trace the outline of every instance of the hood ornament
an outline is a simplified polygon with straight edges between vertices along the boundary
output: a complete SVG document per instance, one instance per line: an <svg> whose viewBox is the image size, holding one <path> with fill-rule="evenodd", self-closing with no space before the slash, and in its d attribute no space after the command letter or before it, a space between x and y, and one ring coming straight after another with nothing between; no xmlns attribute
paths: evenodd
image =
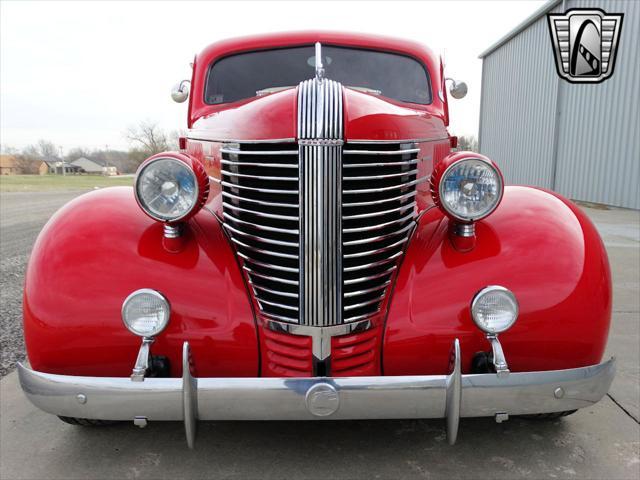
<svg viewBox="0 0 640 480"><path fill-rule="evenodd" d="M325 73L322 62L321 47L321 43L316 41L315 46L315 68L316 78L320 83L324 79Z"/></svg>

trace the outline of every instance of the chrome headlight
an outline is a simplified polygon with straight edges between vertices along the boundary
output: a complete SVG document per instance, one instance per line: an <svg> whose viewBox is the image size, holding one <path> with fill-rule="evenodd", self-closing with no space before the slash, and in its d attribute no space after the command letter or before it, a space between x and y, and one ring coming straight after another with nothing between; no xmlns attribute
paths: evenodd
<svg viewBox="0 0 640 480"><path fill-rule="evenodd" d="M137 335L145 337L152 337L157 335L164 330L168 323L170 318L170 307L169 303L165 297L157 291L150 289L140 289L129 295L125 300L122 307L122 318L125 325L128 330Z"/></svg>
<svg viewBox="0 0 640 480"><path fill-rule="evenodd" d="M455 161L446 168L438 180L437 194L440 205L449 215L458 220L465 222L471 222L484 218L494 211L501 199L504 187L502 176L496 166L488 159L477 157L467 157Z"/></svg>
<svg viewBox="0 0 640 480"><path fill-rule="evenodd" d="M136 198L140 206L150 217L163 222L174 222L183 219L193 212L199 201L199 182L193 169L189 164L176 157L153 157L141 166L136 178L135 191Z"/></svg>
<svg viewBox="0 0 640 480"><path fill-rule="evenodd" d="M519 306L514 294L509 290L500 286L488 286L483 289L474 296L471 306L471 311L472 317L477 326L486 333L494 335L508 330L516 321L519 313Z"/></svg>

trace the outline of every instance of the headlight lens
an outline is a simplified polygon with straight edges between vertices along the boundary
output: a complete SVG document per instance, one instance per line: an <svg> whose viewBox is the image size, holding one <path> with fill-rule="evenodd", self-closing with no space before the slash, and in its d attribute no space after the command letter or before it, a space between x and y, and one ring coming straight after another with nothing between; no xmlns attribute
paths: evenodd
<svg viewBox="0 0 640 480"><path fill-rule="evenodd" d="M440 202L446 211L455 218L464 221L474 221L486 217L496 208L501 198L503 190L503 183L501 175L492 164L477 158L469 158L455 162L448 167L440 180L439 193Z"/></svg>
<svg viewBox="0 0 640 480"><path fill-rule="evenodd" d="M196 205L198 198L198 183L194 171L185 163L179 160L167 157L154 159L144 166L137 175L135 191L139 204L149 216L157 220L170 222L179 220L188 215Z"/></svg>
<svg viewBox="0 0 640 480"><path fill-rule="evenodd" d="M155 290L147 289L142 289L134 292L125 299L122 309L122 316L125 326L134 334L145 337L151 337L160 333L167 326L170 316L170 307L168 302L164 296Z"/></svg>
<svg viewBox="0 0 640 480"><path fill-rule="evenodd" d="M483 289L475 295L471 307L471 313L474 321L479 328L485 332L491 334L495 334L503 332L509 329L515 322L518 316L519 308L518 303L513 293L504 287L498 286L490 286Z"/></svg>

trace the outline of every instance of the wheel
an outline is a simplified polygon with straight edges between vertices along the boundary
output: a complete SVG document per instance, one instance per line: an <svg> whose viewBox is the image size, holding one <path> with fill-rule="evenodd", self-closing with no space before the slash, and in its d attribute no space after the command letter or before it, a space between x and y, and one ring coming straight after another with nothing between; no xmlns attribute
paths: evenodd
<svg viewBox="0 0 640 480"><path fill-rule="evenodd" d="M538 420L553 420L567 416L575 413L578 409L572 410L559 412L545 413L538 414L520 415L519 417L527 419Z"/></svg>
<svg viewBox="0 0 640 480"><path fill-rule="evenodd" d="M117 423L117 421L105 420L88 419L71 417L58 416L59 419L68 424L78 426L92 426L90 427L111 425Z"/></svg>

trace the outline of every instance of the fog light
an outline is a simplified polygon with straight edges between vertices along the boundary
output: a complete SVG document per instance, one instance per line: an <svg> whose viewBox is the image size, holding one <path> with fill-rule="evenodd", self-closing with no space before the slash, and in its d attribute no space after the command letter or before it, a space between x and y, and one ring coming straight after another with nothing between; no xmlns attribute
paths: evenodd
<svg viewBox="0 0 640 480"><path fill-rule="evenodd" d="M129 295L125 300L122 307L122 318L125 325L128 330L137 335L144 337L152 337L157 335L164 330L169 321L170 315L170 307L169 303L165 297L157 291L150 289L140 289Z"/></svg>
<svg viewBox="0 0 640 480"><path fill-rule="evenodd" d="M514 324L517 319L519 311L518 303L513 293L504 287L498 286L489 286L484 288L475 295L471 304L471 312L473 320L480 329L488 334L494 335L506 331Z"/></svg>

